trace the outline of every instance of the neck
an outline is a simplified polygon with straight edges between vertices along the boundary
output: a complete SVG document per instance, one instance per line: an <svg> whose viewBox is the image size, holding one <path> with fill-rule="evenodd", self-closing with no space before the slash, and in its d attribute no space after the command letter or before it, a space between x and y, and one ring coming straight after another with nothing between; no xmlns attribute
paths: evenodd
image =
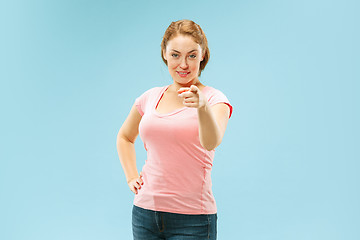
<svg viewBox="0 0 360 240"><path fill-rule="evenodd" d="M170 85L170 89L171 88L175 91L176 91L181 88L187 87L191 87L189 86L194 85L198 87L202 87L203 85L199 80L198 78L195 79L186 84L179 84L178 82L174 81L173 84Z"/></svg>

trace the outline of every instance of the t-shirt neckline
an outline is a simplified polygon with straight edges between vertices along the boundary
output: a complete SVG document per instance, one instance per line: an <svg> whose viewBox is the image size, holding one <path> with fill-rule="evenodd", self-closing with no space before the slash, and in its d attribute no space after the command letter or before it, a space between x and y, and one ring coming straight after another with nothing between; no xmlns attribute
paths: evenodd
<svg viewBox="0 0 360 240"><path fill-rule="evenodd" d="M167 113L159 113L156 108L160 101L164 93L170 86L171 85L167 85L163 87L162 88L157 97L156 98L155 105L152 106L153 113L156 115L160 117L164 117L173 115L178 113L186 109L188 109L188 107L183 107L179 108ZM204 92L204 90L209 88L209 86L205 86L202 90L203 94Z"/></svg>

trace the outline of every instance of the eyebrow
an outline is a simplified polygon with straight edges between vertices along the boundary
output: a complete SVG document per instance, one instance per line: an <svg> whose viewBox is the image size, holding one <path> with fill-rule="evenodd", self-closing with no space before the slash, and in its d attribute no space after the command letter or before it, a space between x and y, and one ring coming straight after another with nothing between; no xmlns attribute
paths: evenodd
<svg viewBox="0 0 360 240"><path fill-rule="evenodd" d="M188 52L189 53L196 51L199 51L196 49L194 49ZM171 49L171 50L176 52L179 53L180 53L180 52L174 49Z"/></svg>

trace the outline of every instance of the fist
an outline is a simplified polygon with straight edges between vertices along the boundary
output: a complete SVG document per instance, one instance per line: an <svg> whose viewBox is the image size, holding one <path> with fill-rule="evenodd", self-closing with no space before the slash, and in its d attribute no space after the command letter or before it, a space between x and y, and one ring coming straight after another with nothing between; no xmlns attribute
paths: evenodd
<svg viewBox="0 0 360 240"><path fill-rule="evenodd" d="M183 102L184 106L188 107L197 108L201 108L205 106L206 105L206 101L203 95L196 85L192 85L188 88L180 88L178 91L178 96L183 99Z"/></svg>

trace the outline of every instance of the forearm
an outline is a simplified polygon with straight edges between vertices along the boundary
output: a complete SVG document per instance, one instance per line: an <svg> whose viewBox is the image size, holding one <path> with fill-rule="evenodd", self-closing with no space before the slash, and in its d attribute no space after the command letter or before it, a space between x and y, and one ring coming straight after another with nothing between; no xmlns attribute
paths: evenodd
<svg viewBox="0 0 360 240"><path fill-rule="evenodd" d="M139 177L137 168L136 163L136 155L134 143L131 142L124 138L118 135L116 145L117 145L117 149L120 161L124 171L126 178L127 182L131 181L131 180L136 178Z"/></svg>
<svg viewBox="0 0 360 240"><path fill-rule="evenodd" d="M198 108L199 130L199 136L201 145L206 149L210 151L214 149L221 143L222 135L219 127L217 123L214 115L208 103L207 103L203 106L204 107Z"/></svg>

